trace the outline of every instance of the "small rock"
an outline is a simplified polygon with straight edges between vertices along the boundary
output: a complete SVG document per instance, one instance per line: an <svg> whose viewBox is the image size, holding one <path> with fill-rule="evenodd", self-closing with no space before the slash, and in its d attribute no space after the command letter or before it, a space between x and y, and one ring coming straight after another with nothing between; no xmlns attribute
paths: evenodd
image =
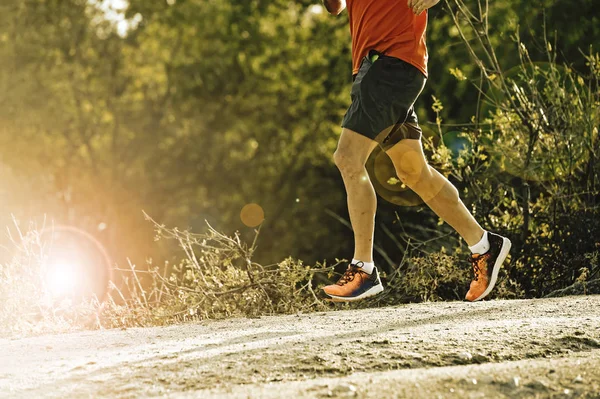
<svg viewBox="0 0 600 399"><path fill-rule="evenodd" d="M472 356L472 358L473 362L481 364L482 363L490 362L489 361L489 357L482 353L477 353Z"/></svg>
<svg viewBox="0 0 600 399"><path fill-rule="evenodd" d="M491 384L495 384L496 382L493 376L489 375L483 375L478 379L478 383L486 385Z"/></svg>
<svg viewBox="0 0 600 399"><path fill-rule="evenodd" d="M463 352L458 355L461 360L467 361L471 361L473 357L471 353L467 352Z"/></svg>
<svg viewBox="0 0 600 399"><path fill-rule="evenodd" d="M544 391L548 389L548 386L543 382L539 380L535 380L525 384L526 387L531 389L540 391Z"/></svg>
<svg viewBox="0 0 600 399"><path fill-rule="evenodd" d="M575 383L583 383L583 377L581 375L577 375L573 381Z"/></svg>
<svg viewBox="0 0 600 399"><path fill-rule="evenodd" d="M351 384L341 384L339 385L338 385L330 391L332 395L329 396L356 396L357 394L357 387Z"/></svg>
<svg viewBox="0 0 600 399"><path fill-rule="evenodd" d="M513 383L515 387L519 387L520 379L519 377L513 377Z"/></svg>

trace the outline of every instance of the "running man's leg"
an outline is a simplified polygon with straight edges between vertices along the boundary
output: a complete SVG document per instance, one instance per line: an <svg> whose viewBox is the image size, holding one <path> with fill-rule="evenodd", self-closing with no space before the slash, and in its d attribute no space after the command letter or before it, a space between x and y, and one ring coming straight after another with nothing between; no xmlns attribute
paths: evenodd
<svg viewBox="0 0 600 399"><path fill-rule="evenodd" d="M364 262L373 262L373 247L374 221L377 204L375 191L365 166L367 159L376 146L376 142L351 130L344 128L340 137L337 149L334 154L334 161L341 173L347 193L348 210L353 231L355 244L354 259L358 259Z"/></svg>
<svg viewBox="0 0 600 399"><path fill-rule="evenodd" d="M441 218L457 231L470 247L481 241L484 231L460 199L458 191L445 177L427 163L422 147L421 140L403 139L386 152L393 162L397 174L400 180L420 196L427 205Z"/></svg>
<svg viewBox="0 0 600 399"><path fill-rule="evenodd" d="M422 198L425 203L439 216L454 228L465 240L473 253L469 257L469 262L473 265L474 278L466 295L467 301L477 301L486 297L495 286L500 268L508 255L512 244L509 239L493 233L484 231L460 199L458 191L444 176L427 164L420 140L405 139L400 141L387 151L393 163L399 178Z"/></svg>
<svg viewBox="0 0 600 399"><path fill-rule="evenodd" d="M335 301L354 301L363 299L380 293L383 289L377 268L373 265L373 247L374 221L377 203L375 191L365 166L367 159L377 144L375 141L350 129L344 128L334 155L334 160L341 173L346 188L348 208L351 223L354 234L355 247L354 258L341 278L334 284L323 287L324 292Z"/></svg>

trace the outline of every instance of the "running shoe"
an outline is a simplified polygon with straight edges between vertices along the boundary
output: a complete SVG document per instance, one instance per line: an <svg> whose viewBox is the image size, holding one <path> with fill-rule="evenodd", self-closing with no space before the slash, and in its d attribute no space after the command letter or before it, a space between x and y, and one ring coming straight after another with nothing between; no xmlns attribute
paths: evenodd
<svg viewBox="0 0 600 399"><path fill-rule="evenodd" d="M373 296L383 291L383 287L376 266L370 275L361 269L361 261L357 265L350 264L345 272L336 284L330 285L323 287L324 292L328 295L335 301L356 301Z"/></svg>
<svg viewBox="0 0 600 399"><path fill-rule="evenodd" d="M477 301L483 299L492 291L497 281L499 271L511 248L511 244L510 239L488 232L488 237L490 245L490 249L484 254L474 254L470 255L468 260L472 264L474 272L474 278L470 284L470 288L466 296L466 301Z"/></svg>

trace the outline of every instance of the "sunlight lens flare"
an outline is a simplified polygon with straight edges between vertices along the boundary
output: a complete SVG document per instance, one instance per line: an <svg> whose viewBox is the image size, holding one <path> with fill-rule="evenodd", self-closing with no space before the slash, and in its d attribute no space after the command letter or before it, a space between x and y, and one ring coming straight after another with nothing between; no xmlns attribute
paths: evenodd
<svg viewBox="0 0 600 399"><path fill-rule="evenodd" d="M246 226L251 227L256 227L260 225L264 221L265 215L263 208L259 205L254 203L246 204L242 209L240 213L240 219Z"/></svg>
<svg viewBox="0 0 600 399"><path fill-rule="evenodd" d="M72 299L76 302L87 300L94 298L101 302L106 298L109 283L112 279L112 261L105 247L99 240L89 233L79 228L71 226L54 226L43 230L41 236L44 243L49 249L45 263L45 269L43 277L46 292L52 300Z"/></svg>
<svg viewBox="0 0 600 399"><path fill-rule="evenodd" d="M65 260L61 260L50 266L47 277L47 286L51 295L55 297L75 296L81 287L83 282L83 274L80 267L76 262Z"/></svg>

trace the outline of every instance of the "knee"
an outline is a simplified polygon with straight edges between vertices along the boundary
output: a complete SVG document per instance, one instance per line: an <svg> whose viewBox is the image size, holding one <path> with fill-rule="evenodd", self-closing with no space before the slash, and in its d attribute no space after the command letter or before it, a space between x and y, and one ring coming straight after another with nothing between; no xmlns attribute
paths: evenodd
<svg viewBox="0 0 600 399"><path fill-rule="evenodd" d="M432 174L428 165L415 160L411 161L410 157L404 157L403 162L394 165L397 176L403 183L410 187L413 187L418 184L430 180L432 176Z"/></svg>
<svg viewBox="0 0 600 399"><path fill-rule="evenodd" d="M351 177L358 176L363 174L365 170L364 164L361 160L354 156L350 153L342 150L338 148L333 155L333 160L335 164L338 168L344 177Z"/></svg>

